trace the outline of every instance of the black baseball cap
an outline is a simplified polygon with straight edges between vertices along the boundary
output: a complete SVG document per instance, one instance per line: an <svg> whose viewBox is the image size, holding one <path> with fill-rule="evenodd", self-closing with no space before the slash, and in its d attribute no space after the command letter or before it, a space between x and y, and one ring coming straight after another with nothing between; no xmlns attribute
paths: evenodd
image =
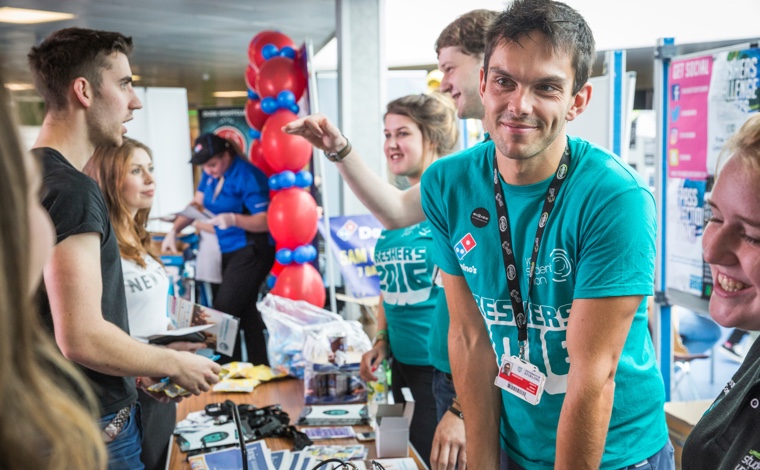
<svg viewBox="0 0 760 470"><path fill-rule="evenodd" d="M230 143L225 139L212 133L206 133L198 137L195 141L193 148L193 153L190 162L194 165L202 165L215 156L220 154L232 148Z"/></svg>

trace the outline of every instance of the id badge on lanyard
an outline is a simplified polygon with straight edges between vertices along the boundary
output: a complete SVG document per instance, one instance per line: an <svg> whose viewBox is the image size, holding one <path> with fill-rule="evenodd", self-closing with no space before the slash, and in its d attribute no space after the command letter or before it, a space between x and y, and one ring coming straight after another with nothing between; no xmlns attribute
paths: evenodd
<svg viewBox="0 0 760 470"><path fill-rule="evenodd" d="M500 181L496 155L494 154L493 164L494 192L503 259L512 307L518 332L519 356L502 356L499 371L494 383L501 388L533 405L538 404L543 393L546 377L537 367L525 360L525 347L527 343L527 319L520 290L518 271L511 236L506 200L503 195ZM535 268L541 240L559 191L569 172L570 162L569 144L563 153L554 177L548 188L539 220L530 260L527 298L529 302L531 288L534 282Z"/></svg>
<svg viewBox="0 0 760 470"><path fill-rule="evenodd" d="M516 356L511 356L503 355L498 374L495 380L494 384L506 391L520 398L533 405L539 404L545 385L546 377L536 366L525 361Z"/></svg>

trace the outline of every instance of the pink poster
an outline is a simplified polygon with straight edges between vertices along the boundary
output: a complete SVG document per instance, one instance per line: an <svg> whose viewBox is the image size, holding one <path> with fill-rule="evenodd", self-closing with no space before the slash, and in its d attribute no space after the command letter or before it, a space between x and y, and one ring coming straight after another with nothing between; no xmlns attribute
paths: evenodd
<svg viewBox="0 0 760 470"><path fill-rule="evenodd" d="M712 70L713 56L699 57L672 61L669 70L669 107L667 144L668 176L672 178L703 179L707 178L707 141L708 95Z"/></svg>

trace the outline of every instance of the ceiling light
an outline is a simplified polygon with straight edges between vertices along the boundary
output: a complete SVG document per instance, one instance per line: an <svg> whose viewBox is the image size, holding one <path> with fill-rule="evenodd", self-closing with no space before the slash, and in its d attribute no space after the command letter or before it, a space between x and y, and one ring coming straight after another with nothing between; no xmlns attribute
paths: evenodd
<svg viewBox="0 0 760 470"><path fill-rule="evenodd" d="M26 9L9 7L2 7L0 10L0 22L20 24L31 24L48 22L65 20L75 18L74 14L47 11Z"/></svg>
<svg viewBox="0 0 760 470"><path fill-rule="evenodd" d="M18 91L33 90L34 88L35 87L31 84L23 83L6 83L5 86L8 90L13 91Z"/></svg>
<svg viewBox="0 0 760 470"><path fill-rule="evenodd" d="M139 75L133 74L132 77L132 81L135 82L139 81L143 78Z"/></svg>
<svg viewBox="0 0 760 470"><path fill-rule="evenodd" d="M219 98L240 98L249 96L247 91L218 91L213 93L213 96Z"/></svg>

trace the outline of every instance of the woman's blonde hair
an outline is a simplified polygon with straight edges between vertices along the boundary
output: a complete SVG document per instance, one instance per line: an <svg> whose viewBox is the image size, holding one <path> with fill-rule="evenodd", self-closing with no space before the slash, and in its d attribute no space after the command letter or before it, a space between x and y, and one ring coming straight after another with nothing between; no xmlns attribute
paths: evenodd
<svg viewBox="0 0 760 470"><path fill-rule="evenodd" d="M720 175L720 170L724 167L727 161L732 158L738 158L755 170L760 170L760 114L755 114L746 121L737 132L729 138L722 149L717 162L716 175Z"/></svg>
<svg viewBox="0 0 760 470"><path fill-rule="evenodd" d="M124 136L122 145L117 147L107 146L98 147L82 171L93 178L98 184L104 196L113 228L116 235L121 256L134 262L143 268L147 267L144 258L146 253L160 263L160 259L152 249L150 233L146 230L150 209L140 209L133 218L122 196L122 189L125 178L129 170L129 162L131 157L136 149L143 149L153 161L152 153L147 146L136 140ZM139 245L134 245L131 241L137 241Z"/></svg>
<svg viewBox="0 0 760 470"><path fill-rule="evenodd" d="M41 321L29 294L32 290L30 264L29 189L25 161L32 158L21 149L9 95L0 78L0 201L2 205L0 212L0 468L89 469L105 468L107 456L97 423L97 401L83 374L61 355Z"/></svg>
<svg viewBox="0 0 760 470"><path fill-rule="evenodd" d="M388 103L386 115L390 114L403 115L415 122L421 131L424 143L432 145L433 150L438 157L448 155L457 149L459 134L456 112L456 108L451 98L438 92L403 96ZM433 161L426 163L425 168Z"/></svg>

